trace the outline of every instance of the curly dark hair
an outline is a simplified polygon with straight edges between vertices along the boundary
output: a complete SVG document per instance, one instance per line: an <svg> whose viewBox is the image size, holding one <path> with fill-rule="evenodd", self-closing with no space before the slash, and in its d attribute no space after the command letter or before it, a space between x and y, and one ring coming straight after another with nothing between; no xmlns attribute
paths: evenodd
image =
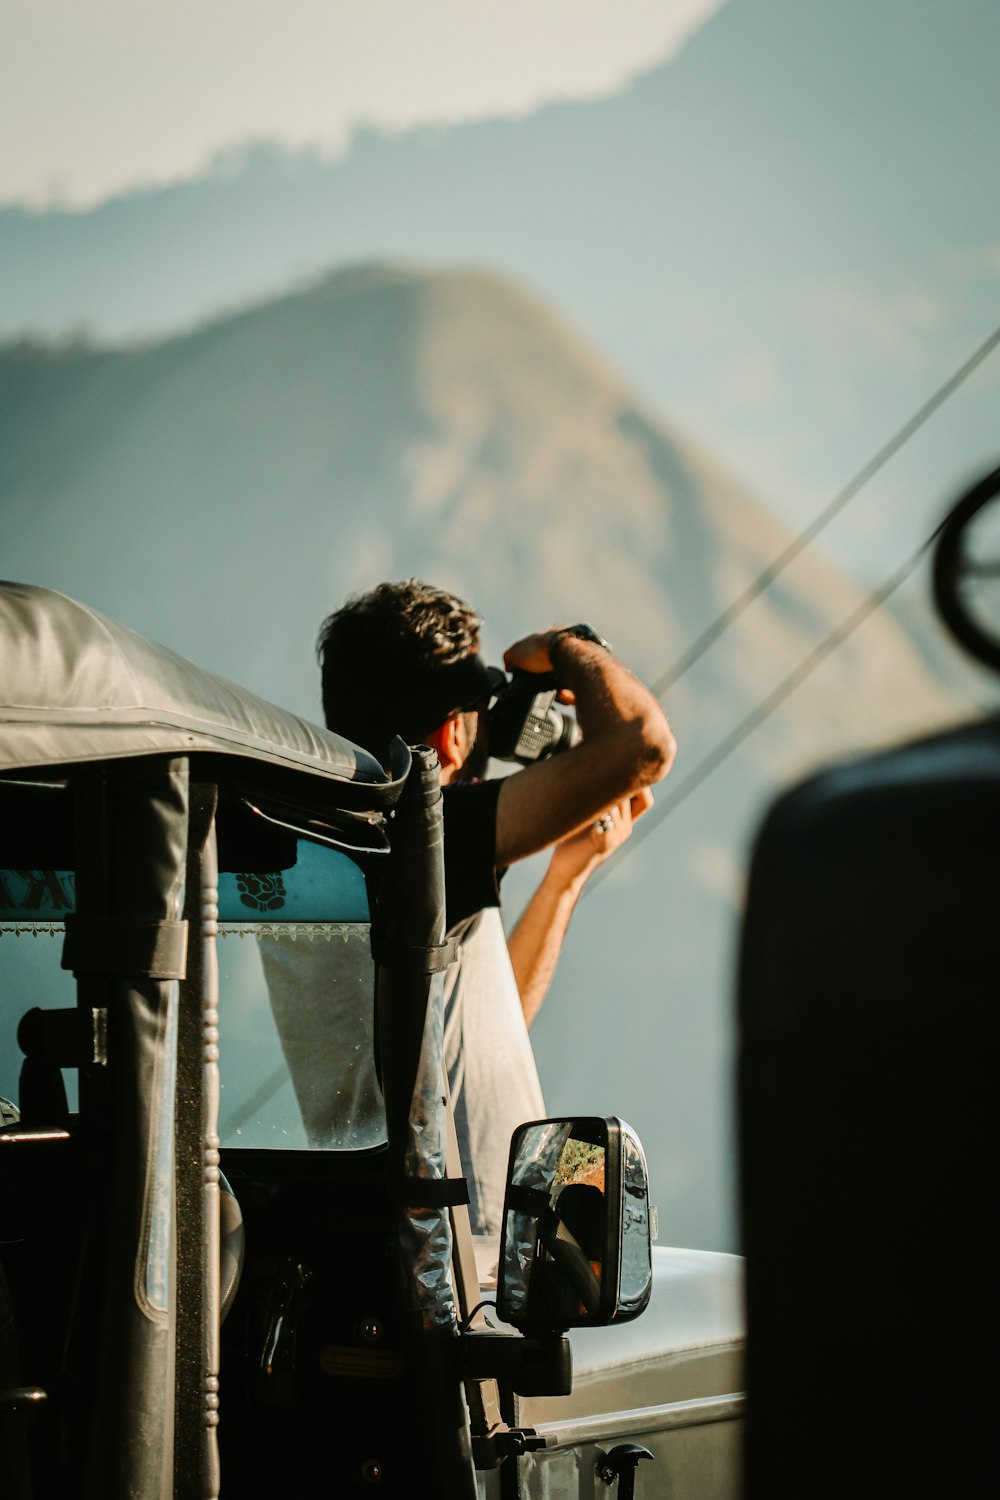
<svg viewBox="0 0 1000 1500"><path fill-rule="evenodd" d="M457 704L438 705L427 689L428 675L478 652L481 618L464 600L413 577L396 583L384 582L368 593L354 595L322 622L316 652L321 666L323 711L327 726L375 754L385 765L390 741L398 733L411 745L426 737Z"/></svg>

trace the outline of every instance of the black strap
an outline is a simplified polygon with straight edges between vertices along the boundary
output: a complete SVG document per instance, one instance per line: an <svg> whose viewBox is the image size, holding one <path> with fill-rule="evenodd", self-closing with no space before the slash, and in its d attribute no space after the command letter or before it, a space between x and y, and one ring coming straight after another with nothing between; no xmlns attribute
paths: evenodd
<svg viewBox="0 0 1000 1500"><path fill-rule="evenodd" d="M470 1202L469 1186L465 1178L437 1178L433 1179L408 1177L401 1180L395 1180L390 1185L391 1194L401 1208L442 1208L459 1206Z"/></svg>
<svg viewBox="0 0 1000 1500"><path fill-rule="evenodd" d="M78 974L91 974L121 977L147 977L157 979L182 979L186 977L188 926L186 922L135 922L112 917L68 915L65 920L65 937L61 966Z"/></svg>
<svg viewBox="0 0 1000 1500"><path fill-rule="evenodd" d="M372 932L371 944L372 955L375 963L395 968L403 968L415 973L434 973L444 971L455 962L457 954L456 943L450 939L439 945L411 946Z"/></svg>

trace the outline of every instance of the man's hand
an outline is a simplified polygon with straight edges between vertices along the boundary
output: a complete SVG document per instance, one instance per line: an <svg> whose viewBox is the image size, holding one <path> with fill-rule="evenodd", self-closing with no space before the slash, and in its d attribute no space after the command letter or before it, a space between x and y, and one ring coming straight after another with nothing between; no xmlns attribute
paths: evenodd
<svg viewBox="0 0 1000 1500"><path fill-rule="evenodd" d="M588 844L594 822L610 807L629 802L668 773L675 751L673 736L658 700L601 644L569 635L560 635L556 652L559 676L565 685L564 701L574 700L583 740L581 744L505 778L498 798L496 863L499 868L579 834L584 841L574 851L579 859L597 852L593 840ZM505 653L505 666L537 673L553 671L550 643L557 626L516 641Z"/></svg>
<svg viewBox="0 0 1000 1500"><path fill-rule="evenodd" d="M630 798L613 805L597 819L555 845L550 865L550 875L568 888L578 883L582 884L598 866L625 843L631 835L634 822L653 806L653 792L648 788L644 788Z"/></svg>

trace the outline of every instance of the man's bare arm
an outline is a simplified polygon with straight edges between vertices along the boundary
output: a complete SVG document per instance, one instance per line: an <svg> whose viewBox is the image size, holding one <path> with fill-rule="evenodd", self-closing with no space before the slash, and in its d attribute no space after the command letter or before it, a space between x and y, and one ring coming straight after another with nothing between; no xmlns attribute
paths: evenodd
<svg viewBox="0 0 1000 1500"><path fill-rule="evenodd" d="M633 821L652 806L652 792L646 788L631 799L607 810L604 829L592 823L555 847L549 867L510 936L508 946L526 1024L530 1026L542 1004L553 977L572 913L589 877L631 834Z"/></svg>
<svg viewBox="0 0 1000 1500"><path fill-rule="evenodd" d="M503 867L560 841L585 826L613 804L625 801L665 777L672 763L676 744L659 702L620 661L596 643L561 635L555 647L560 677L573 695L584 742L570 750L505 778L498 797L496 863ZM555 668L548 651L553 632L543 632L516 643L505 654L506 666L547 673Z"/></svg>

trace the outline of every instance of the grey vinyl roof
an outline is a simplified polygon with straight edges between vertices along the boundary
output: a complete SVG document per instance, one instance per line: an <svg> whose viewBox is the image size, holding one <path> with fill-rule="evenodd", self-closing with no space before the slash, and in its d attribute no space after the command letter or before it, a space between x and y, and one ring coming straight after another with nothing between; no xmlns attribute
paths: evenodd
<svg viewBox="0 0 1000 1500"><path fill-rule="evenodd" d="M335 781L385 786L388 779L379 763L363 749L270 703L61 594L36 586L0 581L0 772L147 754L221 753L267 762Z"/></svg>

